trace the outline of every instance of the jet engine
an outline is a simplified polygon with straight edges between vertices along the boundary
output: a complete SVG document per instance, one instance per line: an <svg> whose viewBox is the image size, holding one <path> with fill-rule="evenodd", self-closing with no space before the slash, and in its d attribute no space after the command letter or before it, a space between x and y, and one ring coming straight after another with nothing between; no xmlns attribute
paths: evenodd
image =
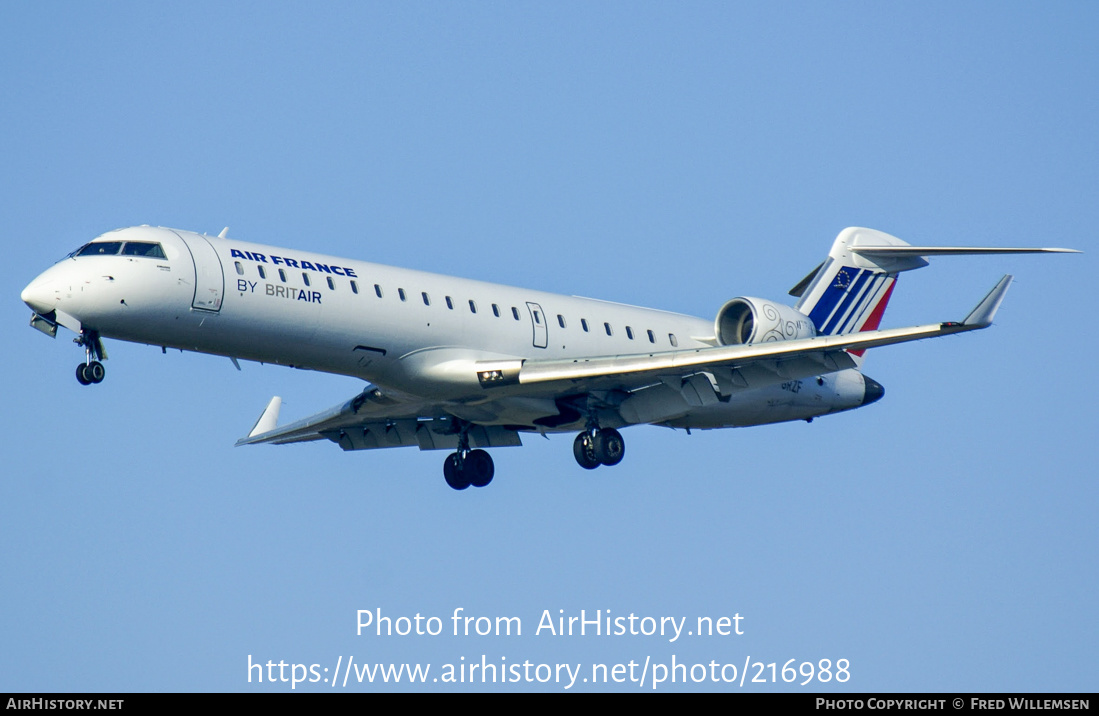
<svg viewBox="0 0 1099 716"><path fill-rule="evenodd" d="M715 335L720 345L738 345L816 337L816 329L809 317L791 307L758 298L748 297L737 297L724 304L718 313L715 322Z"/></svg>

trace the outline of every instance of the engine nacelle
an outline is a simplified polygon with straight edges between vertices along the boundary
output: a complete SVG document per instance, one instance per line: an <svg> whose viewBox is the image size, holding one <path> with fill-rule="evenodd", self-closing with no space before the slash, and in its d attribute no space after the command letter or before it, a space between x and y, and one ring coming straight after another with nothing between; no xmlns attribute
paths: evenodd
<svg viewBox="0 0 1099 716"><path fill-rule="evenodd" d="M809 317L791 307L762 299L750 297L738 297L729 301L719 310L715 322L715 335L720 345L737 345L811 338L817 336L815 326Z"/></svg>

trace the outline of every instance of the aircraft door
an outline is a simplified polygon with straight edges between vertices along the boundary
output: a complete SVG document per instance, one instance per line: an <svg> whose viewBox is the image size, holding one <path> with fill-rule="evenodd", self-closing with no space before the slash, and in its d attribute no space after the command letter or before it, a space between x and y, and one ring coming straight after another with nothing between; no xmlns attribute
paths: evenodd
<svg viewBox="0 0 1099 716"><path fill-rule="evenodd" d="M193 234L188 235L178 234L184 242L192 257L195 270L195 291L192 303L193 308L206 311L217 312L221 309L224 292L224 276L221 261L213 247L206 238Z"/></svg>
<svg viewBox="0 0 1099 716"><path fill-rule="evenodd" d="M533 329L533 346L539 348L546 348L548 344L548 331L546 318L539 304L530 302L526 303L531 317Z"/></svg>

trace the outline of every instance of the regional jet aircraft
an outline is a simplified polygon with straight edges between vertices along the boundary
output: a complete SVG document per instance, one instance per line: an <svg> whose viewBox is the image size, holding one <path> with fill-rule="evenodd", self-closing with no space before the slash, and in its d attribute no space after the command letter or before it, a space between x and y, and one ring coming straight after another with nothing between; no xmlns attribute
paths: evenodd
<svg viewBox="0 0 1099 716"><path fill-rule="evenodd" d="M586 470L620 463L626 447L618 428L641 423L698 430L813 419L863 406L883 397L882 385L860 372L866 349L989 327L1013 277L1005 275L964 319L905 328L878 328L899 273L926 266L925 256L1070 251L1066 249L918 247L876 230L849 227L838 235L826 259L791 290L795 306L753 297L735 297L719 308L713 321L662 311L433 274L236 240L179 230L141 226L111 231L84 245L37 277L21 294L32 311L31 325L54 338L60 326L75 332L86 356L75 372L80 384L99 384L104 378L104 337L218 355L241 359L335 373L368 381L349 401L302 420L278 426L281 398L273 397L250 433L238 445L330 440L346 451L405 446L451 451L444 461L444 479L455 490L488 485L494 475L493 460L485 449L520 445L522 433L575 432L574 458Z"/></svg>

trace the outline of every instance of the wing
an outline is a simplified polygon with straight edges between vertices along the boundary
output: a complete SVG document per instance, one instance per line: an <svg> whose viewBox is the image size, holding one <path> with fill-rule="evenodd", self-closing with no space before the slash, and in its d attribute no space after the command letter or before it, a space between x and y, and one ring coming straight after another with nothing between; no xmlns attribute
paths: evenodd
<svg viewBox="0 0 1099 716"><path fill-rule="evenodd" d="M415 446L423 450L456 449L458 445L459 425L441 406L418 399L384 393L377 387L369 385L360 394L342 404L282 427L276 427L281 398L273 397L249 435L237 441L236 446L262 443L283 444L329 439L345 450L355 450ZM473 447L497 447L522 445L517 431L497 426L474 425L467 433Z"/></svg>
<svg viewBox="0 0 1099 716"><path fill-rule="evenodd" d="M685 377L703 370L744 368L751 365L763 364L784 379L788 380L853 367L849 352L982 329L989 326L1014 277L1006 274L965 319L912 327L869 331L778 342L700 348L688 350L575 359L538 361L522 360L484 362L477 367L478 379L484 388L534 387L546 388L555 384L571 385L575 390L621 389L630 390L669 376ZM719 370L714 375L716 379L736 382L735 375Z"/></svg>

